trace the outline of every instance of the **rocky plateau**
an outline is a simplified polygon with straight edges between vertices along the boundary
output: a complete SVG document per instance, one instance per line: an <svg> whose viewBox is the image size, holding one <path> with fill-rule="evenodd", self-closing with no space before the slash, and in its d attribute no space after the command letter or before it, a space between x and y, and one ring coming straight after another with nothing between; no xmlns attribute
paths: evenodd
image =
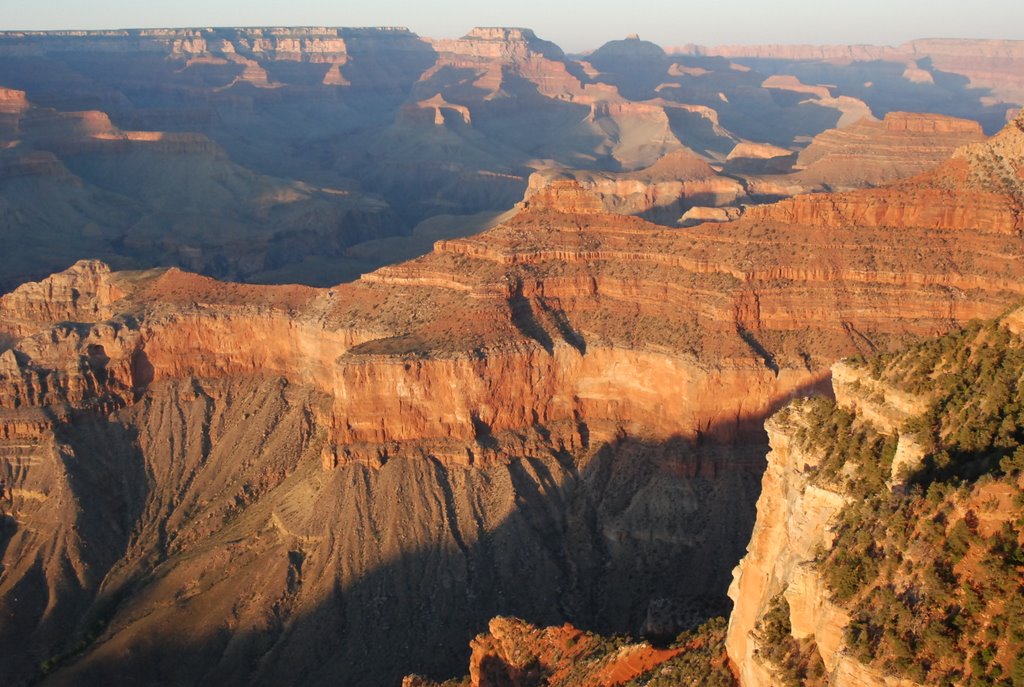
<svg viewBox="0 0 1024 687"><path fill-rule="evenodd" d="M822 457L797 450L779 410L798 397L824 394L890 434L924 406L913 394L880 386L844 356L872 356L1009 311L1024 295L1024 115L1005 117L1022 100L1012 80L1016 46L931 40L893 49L669 49L632 37L574 57L525 28L475 28L459 39L425 39L401 28L347 29L308 27L0 33L0 490L0 674L5 684L384 685L627 685L636 681L774 684L780 679L761 638L781 593L789 605L790 638L813 641L824 669L838 685L897 684L852 654L846 633L857 609L835 605L810 563L846 497L808 479ZM913 467L920 451L906 441L895 463Z"/></svg>
<svg viewBox="0 0 1024 687"><path fill-rule="evenodd" d="M804 192L858 188L918 174L979 133L968 122L951 132L945 116L968 118L993 134L1024 101L1008 86L1017 44L922 42L913 44L912 89L892 83L888 59L908 60L887 49L850 48L846 60L780 62L717 50L668 51L636 37L613 41L586 55L572 56L528 29L481 27L457 39L426 39L399 27L365 28L292 27L0 33L0 229L8 249L0 259L0 291L60 270L79 259L98 258L121 270L172 265L222 279L330 286L428 251L432 239L457 237L481 228L552 181L571 177L598 193L605 208L674 227L692 208L728 208L691 214L731 217L743 207ZM897 121L931 112L935 127L899 127Z"/></svg>
<svg viewBox="0 0 1024 687"><path fill-rule="evenodd" d="M575 177L554 181L548 201L530 200L519 212L479 235L438 241L430 254L331 288L231 284L172 268L114 272L103 262L88 261L0 296L0 485L3 531L0 549L0 666L14 684L73 685L114 680L234 684L386 684L414 671L445 679L464 670L469 642L493 616L517 616L542 626L568 622L591 633L637 632L663 604L706 609L723 603L729 571L746 547L766 451L763 419L795 396L828 389L832 362L845 355L882 350L1002 312L1021 297L1020 187L1006 181L1000 160L1018 160L1024 124L1020 118L991 140L970 144L933 172L877 189L803 196L749 210L739 220L676 229L608 211L599 188ZM639 645L628 669L640 675L665 655Z"/></svg>

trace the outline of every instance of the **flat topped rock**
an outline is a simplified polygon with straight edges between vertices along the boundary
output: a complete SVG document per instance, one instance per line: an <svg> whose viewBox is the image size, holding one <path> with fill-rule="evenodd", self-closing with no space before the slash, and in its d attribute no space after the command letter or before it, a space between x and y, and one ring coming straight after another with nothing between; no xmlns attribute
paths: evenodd
<svg viewBox="0 0 1024 687"><path fill-rule="evenodd" d="M462 38L467 39L497 41L507 42L518 41L523 41L527 42L537 40L538 38L532 29L517 27L474 27Z"/></svg>
<svg viewBox="0 0 1024 687"><path fill-rule="evenodd" d="M732 160L740 158L765 160L793 155L793 151L769 144L750 142L741 142L736 145L729 154L727 159Z"/></svg>
<svg viewBox="0 0 1024 687"><path fill-rule="evenodd" d="M891 112L885 115L883 122L886 129L890 131L904 131L926 133L954 133L973 134L979 137L983 136L983 131L981 126L977 121L942 115L926 113Z"/></svg>

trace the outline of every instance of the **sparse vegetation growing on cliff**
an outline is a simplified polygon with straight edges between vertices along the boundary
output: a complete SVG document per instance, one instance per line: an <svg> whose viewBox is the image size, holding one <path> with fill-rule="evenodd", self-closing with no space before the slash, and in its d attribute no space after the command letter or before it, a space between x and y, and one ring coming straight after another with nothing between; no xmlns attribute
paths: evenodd
<svg viewBox="0 0 1024 687"><path fill-rule="evenodd" d="M887 479L896 447L896 438L881 434L871 425L857 421L854 414L840 407L829 398L815 397L802 401L801 412L803 422L796 433L796 442L806 451L823 457L815 472L815 478L819 483L836 485L856 498L862 498L877 491Z"/></svg>
<svg viewBox="0 0 1024 687"><path fill-rule="evenodd" d="M767 611L760 620L757 627L759 635L759 655L776 668L775 674L781 681L782 687L814 687L827 684L824 665L814 641L806 639L798 640L792 636L792 628L790 622L790 606L781 592L771 600Z"/></svg>
<svg viewBox="0 0 1024 687"><path fill-rule="evenodd" d="M621 687L738 687L729 666L725 645L726 618L717 617L692 630L681 633L666 647L656 648L623 635L605 636L578 630L569 624L541 629L520 620L504 618L492 621L490 632L479 636L474 642L470 670L475 677L458 678L440 683L416 676L410 676L402 683L407 687L464 687L490 685L549 687L591 687L595 685L617 685Z"/></svg>
<svg viewBox="0 0 1024 687"><path fill-rule="evenodd" d="M719 617L710 620L696 629L680 634L672 646L684 648L683 652L660 665L652 671L623 685L623 687L736 687L737 683L727 664L728 660L725 647L725 639L727 624L725 618Z"/></svg>
<svg viewBox="0 0 1024 687"><path fill-rule="evenodd" d="M829 481L831 465L857 464L859 473L868 479L847 492L854 497L837 519L835 541L818 563L836 601L846 607L852 618L846 634L847 646L860 662L922 684L1020 687L1024 682L1024 551L1021 540L1024 521L1024 351L1020 339L998 323L974 323L961 331L920 345L904 353L881 356L861 363L876 380L931 399L927 412L906 424L902 431L913 435L926 451L923 468L911 476L909 489L890 492L885 486L892 460L893 440L864 440L872 434L855 417L820 400L805 412L809 422L799 436L829 452L818 473ZM877 462L875 469L862 469L873 456Z"/></svg>

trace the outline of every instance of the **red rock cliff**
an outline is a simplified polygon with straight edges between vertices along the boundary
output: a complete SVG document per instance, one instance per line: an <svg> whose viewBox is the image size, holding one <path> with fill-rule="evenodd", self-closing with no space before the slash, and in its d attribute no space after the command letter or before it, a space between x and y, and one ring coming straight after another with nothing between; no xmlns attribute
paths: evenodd
<svg viewBox="0 0 1024 687"><path fill-rule="evenodd" d="M411 669L446 670L465 663L461 650L477 622L510 609L549 623L599 617L622 628L636 621L637 599L659 589L721 594L721 572L738 553L737 532L760 458L742 439L760 440L762 417L792 396L824 382L839 356L946 330L967 319L996 315L1021 296L1024 243L1009 221L1017 196L984 183L984 146L914 185L784 203L732 222L676 230L617 215L530 210L476 237L439 242L432 254L332 289L227 284L175 270L115 273L87 262L0 298L0 457L6 545L0 579L0 609L18 622L0 627L0 643L28 637L7 672L56 684L95 683L116 670L144 682L172 670L190 680L251 670L268 684L295 677L370 685L396 679ZM1010 129L991 144L1010 151L1018 133ZM159 650L167 636L186 638L173 654ZM405 666L385 647L407 645ZM253 669L252 655L280 657Z"/></svg>

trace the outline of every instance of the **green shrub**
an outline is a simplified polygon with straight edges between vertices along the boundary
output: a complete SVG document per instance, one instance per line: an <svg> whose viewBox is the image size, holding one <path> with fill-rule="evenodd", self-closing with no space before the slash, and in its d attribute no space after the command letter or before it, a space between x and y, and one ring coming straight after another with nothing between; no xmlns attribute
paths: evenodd
<svg viewBox="0 0 1024 687"><path fill-rule="evenodd" d="M904 424L900 432L913 434L926 450L923 468L911 476L911 488L904 493L892 494L885 487L895 450L895 438L881 435L853 414L821 399L799 406L805 425L794 437L807 450L822 452L816 479L853 497L835 519L833 547L816 555L817 565L834 598L852 616L845 635L847 649L860 661L924 685L1024 685L1024 551L1018 537L1024 522L1024 491L1018 483L1024 473L1024 344L997 323L972 323L959 332L915 346L907 352L883 355L857 364L881 382L932 399L926 412ZM1006 524L992 536L983 537L978 513L965 506L972 495L1004 483L1017 491L1010 514L1001 512L994 497L977 506L986 518L1001 517ZM1013 661L1007 661L995 647L1007 645ZM969 556L981 564L958 567Z"/></svg>

